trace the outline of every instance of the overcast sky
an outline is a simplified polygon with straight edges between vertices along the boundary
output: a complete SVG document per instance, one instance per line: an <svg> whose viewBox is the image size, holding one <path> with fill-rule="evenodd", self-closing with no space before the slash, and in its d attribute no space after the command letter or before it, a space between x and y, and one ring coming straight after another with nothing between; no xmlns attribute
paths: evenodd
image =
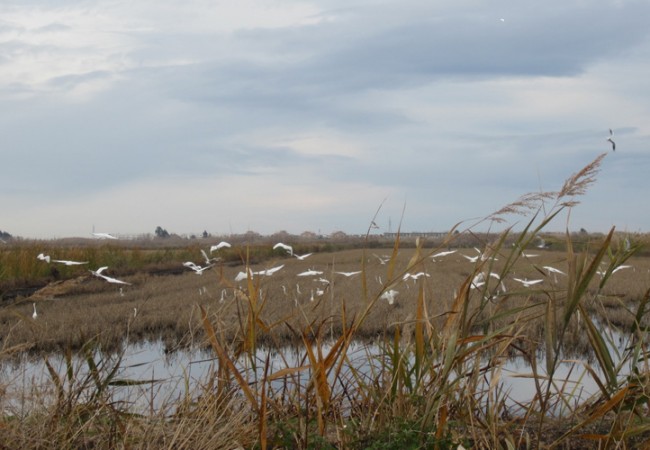
<svg viewBox="0 0 650 450"><path fill-rule="evenodd" d="M157 225L176 233L210 232L216 234L289 231L364 233L381 202L377 223L383 232L396 229L404 208L403 231L445 231L461 220L485 216L530 191L559 189L565 179L604 152L608 152L595 185L571 213L570 229L648 231L650 227L650 38L650 1L598 0L440 1L144 0L2 0L0 10L0 229L17 236L44 238L90 235L91 230L121 234L152 233ZM613 128L616 153L605 139Z"/></svg>

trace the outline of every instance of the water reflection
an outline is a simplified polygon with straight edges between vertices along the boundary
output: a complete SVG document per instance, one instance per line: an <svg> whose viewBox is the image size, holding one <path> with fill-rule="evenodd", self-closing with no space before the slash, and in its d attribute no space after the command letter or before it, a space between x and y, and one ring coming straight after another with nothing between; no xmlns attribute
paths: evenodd
<svg viewBox="0 0 650 450"><path fill-rule="evenodd" d="M211 351L203 349L186 349L167 354L165 344L159 341L126 346L115 379L149 381L140 385L123 385L110 387L114 401L127 402L129 411L141 414L159 412L172 413L173 405L178 405L178 401L200 391L210 377L215 376L218 363ZM20 415L41 407L54 400L56 394L54 385L43 358L33 359L25 357L17 361L8 362L0 366L0 374L7 388L1 406L5 413ZM483 380L485 390L499 384L501 389L489 392L501 392L507 408L513 409L534 399L536 392L531 366L521 358L513 358L488 372ZM550 391L563 393L565 403L560 402L550 412L561 415L566 407L580 404L598 391L598 385L586 368L587 361L564 361L558 365ZM268 359L268 375L284 369L307 366L308 362L304 349L288 348L280 350L260 348L253 359L241 357L236 363L254 390L256 381L263 378L266 363ZM353 376L374 378L383 366L380 358L387 356L378 345L353 342L347 353L346 365L338 380L329 379L335 394L343 389L345 380ZM285 389L305 389L310 379L310 370L306 368L269 383L269 397ZM62 380L66 380L66 361L62 355L53 355L47 359ZM89 375L88 363L76 356L73 360L76 381ZM107 369L119 363L116 355L96 354L96 360L101 360ZM537 362L538 374L544 375L545 360L541 356ZM613 354L620 354L621 348L612 348ZM546 381L541 380L542 389L546 390ZM325 345L323 355L332 347ZM594 366L595 373L600 376L600 371ZM494 399L486 396L486 402Z"/></svg>

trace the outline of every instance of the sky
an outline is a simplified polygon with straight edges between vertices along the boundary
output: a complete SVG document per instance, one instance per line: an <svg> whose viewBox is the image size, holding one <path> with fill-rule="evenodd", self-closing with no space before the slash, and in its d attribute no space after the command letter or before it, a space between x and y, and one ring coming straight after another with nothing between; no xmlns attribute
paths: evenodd
<svg viewBox="0 0 650 450"><path fill-rule="evenodd" d="M612 226L627 232L650 231L650 210L645 203L650 185L650 2L617 0L480 1L260 0L3 0L0 4L0 230L28 238L89 237L92 230L122 235L153 233L157 225L178 234L208 232L218 236L253 231L263 234L343 231L350 234L365 233L374 216L380 232L401 231L440 231L486 216L528 192L559 190L566 178L606 152L597 180L567 218L558 219L552 227L607 232ZM512 217L510 226L524 226L525 218ZM614 131L615 153L607 140L610 127Z"/></svg>

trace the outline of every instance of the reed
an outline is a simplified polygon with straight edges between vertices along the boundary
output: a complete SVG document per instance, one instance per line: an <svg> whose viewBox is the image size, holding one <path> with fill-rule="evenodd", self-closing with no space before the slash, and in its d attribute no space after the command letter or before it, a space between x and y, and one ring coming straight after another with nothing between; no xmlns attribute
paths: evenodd
<svg viewBox="0 0 650 450"><path fill-rule="evenodd" d="M648 260L639 256L641 238L628 245L614 229L589 241L568 231L553 243L554 249L536 250L535 244L563 212L572 208L595 180L603 155L569 177L559 191L528 194L483 219L495 224L512 214L527 216L523 231L480 234L473 230L484 222L456 225L443 240L432 247L421 239L406 246L399 232L390 250L369 245L359 250L319 251L309 261L300 262L265 247L241 247L211 273L158 277L130 269L164 262L172 250L69 249L98 263L109 261L135 285L123 295L91 278L55 303L43 301L38 321L29 318L28 305L17 304L11 312L0 310L0 321L8 326L3 335L3 354L60 349L64 354L62 371L46 360L49 392L36 393L34 406L24 413L6 410L0 419L2 446L13 448L103 448L441 448L637 448L650 443L649 364L646 355L650 288L637 280L648 268ZM180 345L206 346L216 360L194 391L187 388L182 398L170 398L157 408L151 399L148 415L136 411L118 396L125 388L143 388L141 395L156 388L159 380L132 380L121 377L123 342L164 338L170 350ZM528 362L530 372L516 376L532 379L535 393L529 401L512 402L504 385L506 362L515 357ZM12 252L10 270L42 270L34 263L36 246ZM570 373L595 380L599 391L585 398L560 368L570 363ZM458 255L435 261L433 255L449 247L469 256L475 250L461 246L463 242L479 242L481 255L473 264ZM322 290L316 280L296 280L296 273L314 265L322 268L330 284ZM270 277L252 276L254 272L283 263L288 267ZM199 246L175 251L175 258L195 259ZM79 338L53 333L52 328L75 326ZM512 279L541 277L544 282L526 288ZM544 267L552 264L567 274L555 277ZM360 269L356 278L343 277L335 272ZM389 305L384 294L398 290L397 302ZM239 270L249 274L240 284L233 281ZM67 305L70 322L65 322L59 304ZM408 275L420 272L428 273L413 282ZM110 357L99 349L114 348ZM627 263L636 270L620 270ZM387 258L382 265L374 254Z"/></svg>

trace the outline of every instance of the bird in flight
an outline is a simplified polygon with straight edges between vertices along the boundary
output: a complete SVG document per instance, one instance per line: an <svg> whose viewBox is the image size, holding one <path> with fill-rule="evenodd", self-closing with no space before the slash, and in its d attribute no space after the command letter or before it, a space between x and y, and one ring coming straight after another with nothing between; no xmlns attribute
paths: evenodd
<svg viewBox="0 0 650 450"><path fill-rule="evenodd" d="M127 282L110 277L102 274L102 272L108 268L108 266L103 266L96 270L97 271L90 270L91 273L95 276L102 278L108 282L111 283L128 285L132 284Z"/></svg>
<svg viewBox="0 0 650 450"><path fill-rule="evenodd" d="M311 253L301 255L295 254L292 255L294 256L299 260L304 260L313 254Z"/></svg>
<svg viewBox="0 0 650 450"><path fill-rule="evenodd" d="M336 274L338 274L342 275L346 277L351 277L360 273L362 272L360 271L347 272L337 271Z"/></svg>
<svg viewBox="0 0 650 450"><path fill-rule="evenodd" d="M281 248L288 252L291 255L293 255L293 250L292 246L279 242L273 246L273 249Z"/></svg>
<svg viewBox="0 0 650 450"><path fill-rule="evenodd" d="M232 245L227 242L223 241L219 243L210 247L210 253L213 253L211 252L219 250L222 248L227 247L225 248L230 248L231 246Z"/></svg>
<svg viewBox="0 0 650 450"><path fill-rule="evenodd" d="M616 145L613 139L613 131L610 127L609 132L610 136L607 139L607 141L611 143L612 147L612 150L615 151L616 149Z"/></svg>
<svg viewBox="0 0 650 450"><path fill-rule="evenodd" d="M544 280L541 279L531 280L524 279L514 278L512 278L516 281L520 282L525 287L529 287L536 284L540 283Z"/></svg>
<svg viewBox="0 0 650 450"><path fill-rule="evenodd" d="M112 239L117 240L118 238L108 233L94 232L93 231L92 235L100 239Z"/></svg>
<svg viewBox="0 0 650 450"><path fill-rule="evenodd" d="M203 267L199 266L193 262L189 261L183 263L183 266L187 267L193 270L194 270L197 275L202 275L204 271L214 266L212 265L214 264L209 264Z"/></svg>

